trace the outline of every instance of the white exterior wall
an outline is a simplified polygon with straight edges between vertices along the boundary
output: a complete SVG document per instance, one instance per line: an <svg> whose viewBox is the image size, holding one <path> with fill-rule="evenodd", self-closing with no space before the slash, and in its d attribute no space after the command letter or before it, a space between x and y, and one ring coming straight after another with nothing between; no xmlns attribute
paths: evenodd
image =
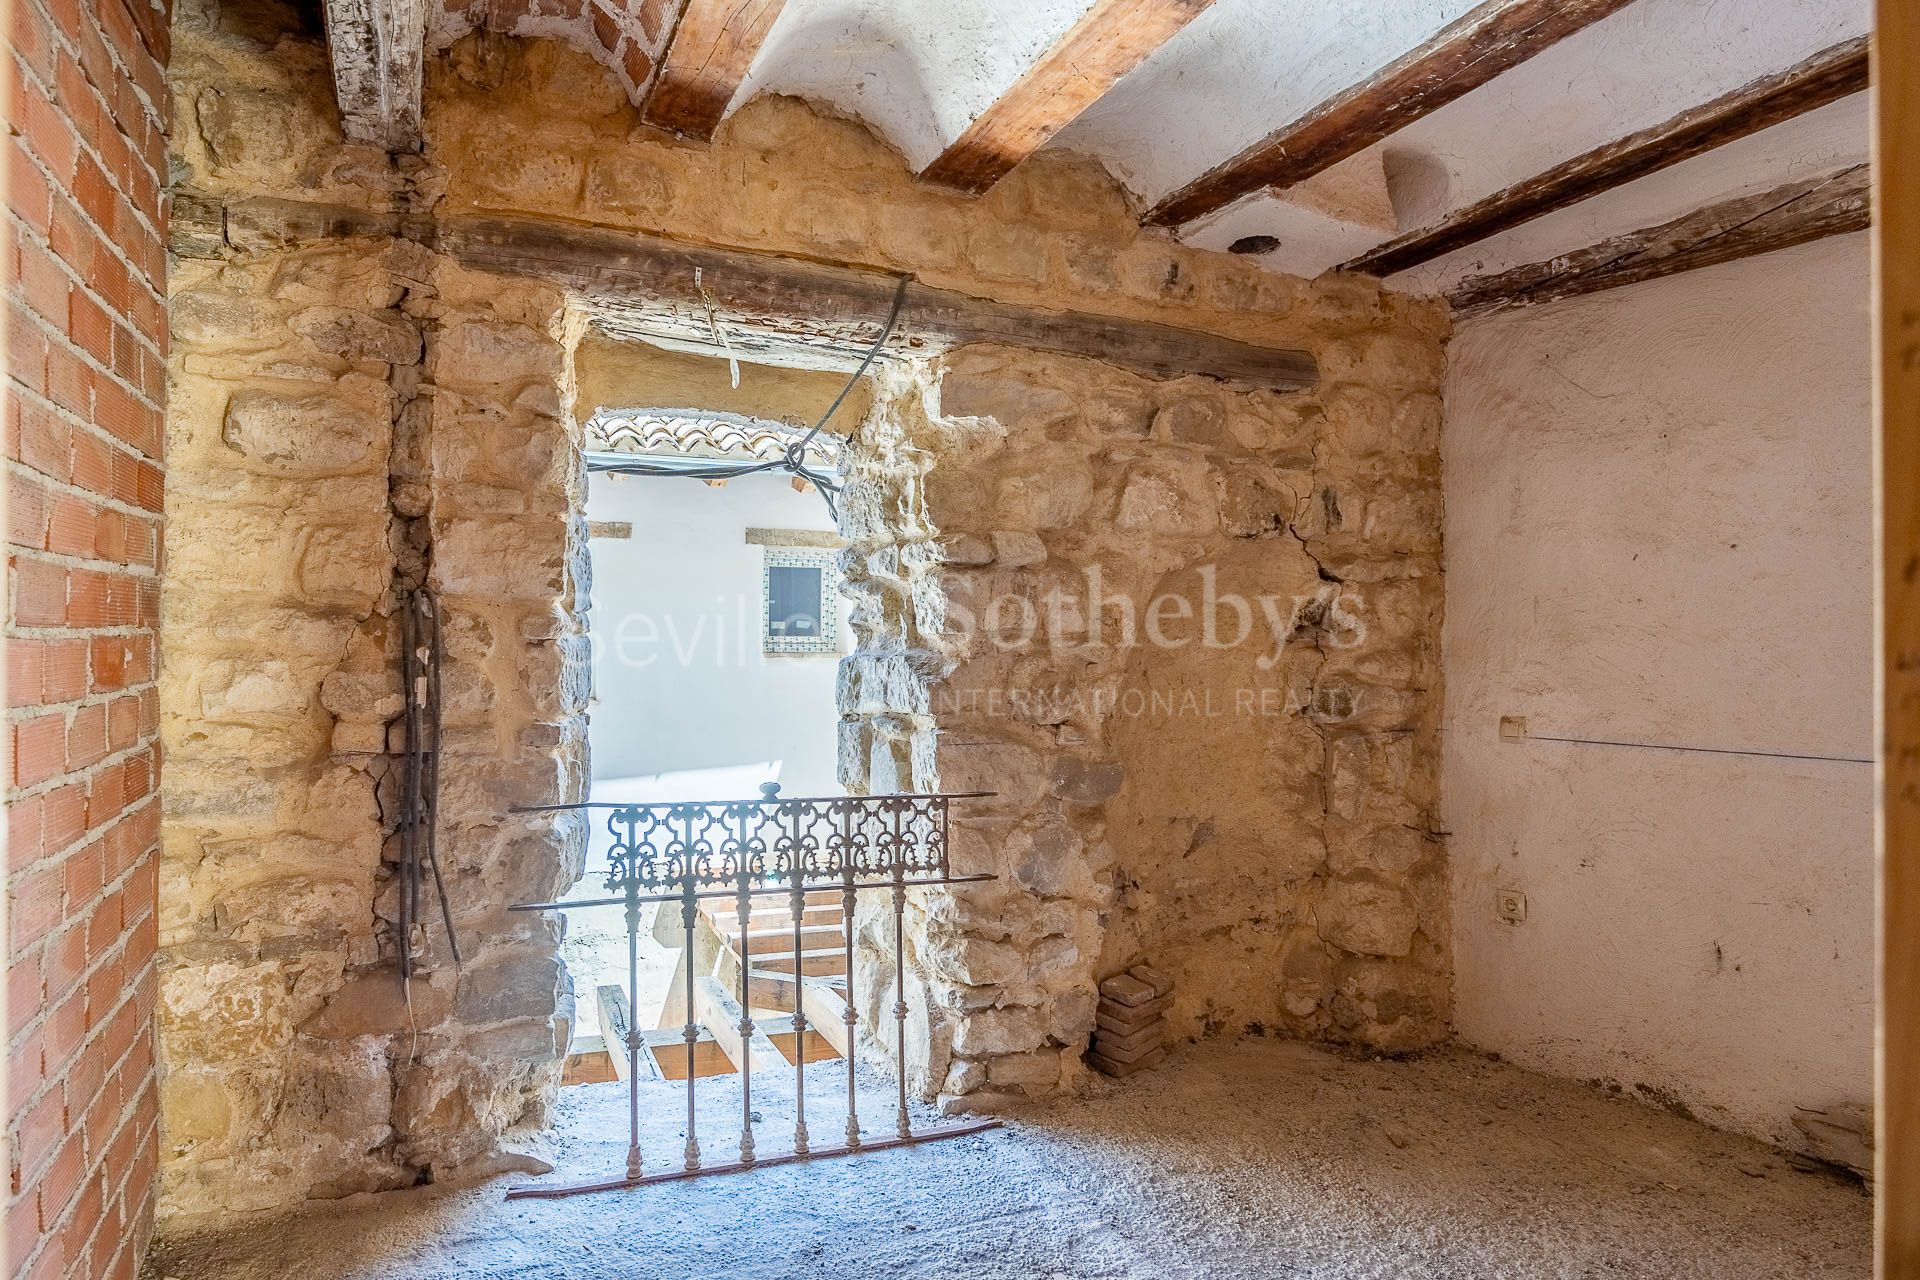
<svg viewBox="0 0 1920 1280"><path fill-rule="evenodd" d="M1444 803L1453 867L1457 1030L1466 1041L1555 1074L1608 1081L1716 1124L1797 1146L1792 1109L1872 1098L1872 770L1870 765L1540 742L1545 735L1862 758L1871 756L1871 486L1867 236L1856 235L1559 304L1463 323L1452 349L1445 444L1447 573ZM1496 918L1496 890L1524 891L1528 915L1519 925ZM1501 742L1500 716L1525 716L1530 741Z"/></svg>
<svg viewBox="0 0 1920 1280"><path fill-rule="evenodd" d="M632 522L632 539L592 539L595 699L590 712L590 743L596 798L640 800L752 797L761 781L778 780L787 796L841 794L836 778L836 654L763 654L760 631L763 548L744 541L748 528L833 530L826 506L817 493L797 494L785 472L733 480L720 490L686 478L591 477L587 507L589 520ZM842 651L849 650L843 602L840 629ZM657 781L605 786L615 779L649 779Z"/></svg>

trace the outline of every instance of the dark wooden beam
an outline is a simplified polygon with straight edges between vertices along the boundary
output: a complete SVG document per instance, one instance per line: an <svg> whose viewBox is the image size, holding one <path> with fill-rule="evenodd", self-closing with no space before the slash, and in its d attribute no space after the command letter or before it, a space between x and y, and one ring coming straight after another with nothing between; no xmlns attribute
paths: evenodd
<svg viewBox="0 0 1920 1280"><path fill-rule="evenodd" d="M1629 233L1563 256L1460 282L1447 297L1456 310L1470 311L1492 306L1533 304L1595 292L1777 250L1832 235L1863 230L1870 225L1870 165L1861 164L1830 175L1783 185L1770 191L1720 202L1658 226Z"/></svg>
<svg viewBox="0 0 1920 1280"><path fill-rule="evenodd" d="M353 140L373 143L393 152L418 150L424 57L425 0L325 0L323 7L330 62L344 133Z"/></svg>
<svg viewBox="0 0 1920 1280"><path fill-rule="evenodd" d="M1876 731L1881 803L1878 828L1876 1203L1876 1275L1885 1280L1920 1278L1920 10L1908 0L1880 0L1875 28L1877 208L1874 274L1876 455L1877 663L1880 671Z"/></svg>
<svg viewBox="0 0 1920 1280"><path fill-rule="evenodd" d="M710 140L786 0L687 0L670 40L670 44L641 110L648 123L700 141Z"/></svg>
<svg viewBox="0 0 1920 1280"><path fill-rule="evenodd" d="M192 192L179 192L170 226L176 255L203 257L274 250L328 239L390 237L410 239L478 269L536 278L568 288L588 304L603 327L691 345L714 345L714 318L724 326L727 347L745 357L815 352L823 365L845 367L866 350L881 333L900 277L869 268L817 263L763 252L705 247L640 233L524 219L466 216L441 219L263 198L226 201ZM1159 379L1195 374L1268 389L1294 392L1318 385L1317 363L1308 351L1260 346L1220 335L1142 320L1008 304L910 281L888 351L903 355L931 354L978 342L1020 346L1095 359Z"/></svg>
<svg viewBox="0 0 1920 1280"><path fill-rule="evenodd" d="M1432 260L1496 234L1861 91L1868 86L1868 37L1862 36L1835 45L1790 68L1752 82L1701 106L1692 107L1663 123L1619 138L1464 208L1431 227L1407 234L1345 263L1340 269L1388 276Z"/></svg>
<svg viewBox="0 0 1920 1280"><path fill-rule="evenodd" d="M1256 191L1290 186L1326 169L1478 87L1570 35L1624 7L1631 0L1486 0L1429 39L1365 80L1311 109L1307 114L1160 200L1145 216L1146 224L1170 227L1185 225Z"/></svg>
<svg viewBox="0 0 1920 1280"><path fill-rule="evenodd" d="M919 176L928 181L973 193L985 191L1095 102L1119 79L1206 9L1213 0L1096 0L1092 7L997 100L987 107Z"/></svg>

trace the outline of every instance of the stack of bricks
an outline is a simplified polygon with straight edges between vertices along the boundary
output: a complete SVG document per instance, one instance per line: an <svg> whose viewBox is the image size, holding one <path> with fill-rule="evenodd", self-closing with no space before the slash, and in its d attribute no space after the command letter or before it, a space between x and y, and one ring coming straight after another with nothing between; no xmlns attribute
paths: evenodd
<svg viewBox="0 0 1920 1280"><path fill-rule="evenodd" d="M1158 1064L1166 1056L1164 1012L1171 1000L1172 980L1164 974L1142 963L1101 982L1094 1039L1088 1059L1092 1066L1110 1076L1123 1077Z"/></svg>
<svg viewBox="0 0 1920 1280"><path fill-rule="evenodd" d="M5 1276L130 1277L136 1270L150 1220L157 1151L153 1022L156 999L158 771L155 629L158 609L167 328L165 226L168 12L149 0L13 0L7 32L10 63L7 267L7 876L8 880Z"/></svg>

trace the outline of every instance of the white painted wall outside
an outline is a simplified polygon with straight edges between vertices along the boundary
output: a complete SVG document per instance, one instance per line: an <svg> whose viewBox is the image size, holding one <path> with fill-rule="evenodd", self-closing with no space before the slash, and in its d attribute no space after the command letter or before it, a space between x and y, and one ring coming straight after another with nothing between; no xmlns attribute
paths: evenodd
<svg viewBox="0 0 1920 1280"><path fill-rule="evenodd" d="M835 775L837 654L763 654L760 632L762 548L744 541L748 527L832 531L833 525L820 495L795 493L784 473L736 479L720 490L691 479L592 476L587 505L589 520L632 522L631 540L593 539L592 627L595 641L595 698L590 717L590 740L596 799L685 799L751 797L761 781L777 780L788 796L841 794ZM850 650L842 601L841 649Z"/></svg>
<svg viewBox="0 0 1920 1280"><path fill-rule="evenodd" d="M1616 1082L1655 1102L1677 1102L1709 1122L1797 1146L1792 1110L1872 1097L1872 769L1867 765L1545 743L1554 736L1860 758L1872 754L1868 237L1859 234L1565 303L1465 323L1453 344L1445 448L1447 576L1444 804L1453 866L1457 1028L1466 1041L1555 1074ZM1524 891L1528 917L1518 925L1496 919L1495 892ZM1499 717L1525 716L1532 740L1501 742Z"/></svg>

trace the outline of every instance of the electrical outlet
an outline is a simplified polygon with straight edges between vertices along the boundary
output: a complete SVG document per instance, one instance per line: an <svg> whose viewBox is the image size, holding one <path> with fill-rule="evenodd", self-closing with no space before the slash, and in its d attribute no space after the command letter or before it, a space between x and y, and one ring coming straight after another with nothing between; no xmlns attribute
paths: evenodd
<svg viewBox="0 0 1920 1280"><path fill-rule="evenodd" d="M1512 889L1502 889L1496 891L1496 915L1501 921L1512 924L1518 924L1524 922L1527 916L1527 898L1523 892Z"/></svg>
<svg viewBox="0 0 1920 1280"><path fill-rule="evenodd" d="M1526 740L1528 734L1526 718L1521 716L1502 716L1499 720L1499 737L1502 742L1517 742Z"/></svg>

